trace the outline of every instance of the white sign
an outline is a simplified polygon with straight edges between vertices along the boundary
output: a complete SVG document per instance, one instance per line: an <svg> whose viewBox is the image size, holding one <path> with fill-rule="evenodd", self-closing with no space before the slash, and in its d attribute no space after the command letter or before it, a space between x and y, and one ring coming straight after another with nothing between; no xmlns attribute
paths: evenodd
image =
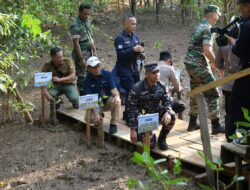
<svg viewBox="0 0 250 190"><path fill-rule="evenodd" d="M159 121L159 114L157 113L153 114L149 114L138 116L138 133L142 133L155 130L158 129Z"/></svg>
<svg viewBox="0 0 250 190"><path fill-rule="evenodd" d="M34 76L34 86L36 87L47 86L48 84L52 79L52 72L43 72L41 73L35 73Z"/></svg>
<svg viewBox="0 0 250 190"><path fill-rule="evenodd" d="M89 94L91 95L79 96L79 109L83 110L90 109L98 108L99 107L98 100L98 94Z"/></svg>

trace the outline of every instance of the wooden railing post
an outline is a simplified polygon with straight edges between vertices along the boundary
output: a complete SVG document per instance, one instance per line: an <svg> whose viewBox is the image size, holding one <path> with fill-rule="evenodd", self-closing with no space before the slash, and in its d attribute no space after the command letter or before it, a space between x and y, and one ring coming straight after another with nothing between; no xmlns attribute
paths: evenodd
<svg viewBox="0 0 250 190"><path fill-rule="evenodd" d="M87 109L86 112L86 137L87 147L90 148L91 146L91 135L90 120L90 109Z"/></svg>
<svg viewBox="0 0 250 190"><path fill-rule="evenodd" d="M204 96L201 94L196 94L195 97L198 107L200 124L201 128L200 126L201 137L203 148L204 154L206 159L208 159L213 162L212 154L211 149L210 139L208 127L207 118L206 108ZM211 169L210 167L206 165L206 172L209 186L215 186L215 174Z"/></svg>
<svg viewBox="0 0 250 190"><path fill-rule="evenodd" d="M98 129L97 147L100 148L104 148L104 136L103 123L103 119L101 119L101 123L99 125L97 131Z"/></svg>
<svg viewBox="0 0 250 190"><path fill-rule="evenodd" d="M45 127L45 96L43 92L43 87L41 87L41 111L40 122L42 127Z"/></svg>
<svg viewBox="0 0 250 190"><path fill-rule="evenodd" d="M150 132L146 132L144 137L143 138L143 144L147 145L150 149Z"/></svg>

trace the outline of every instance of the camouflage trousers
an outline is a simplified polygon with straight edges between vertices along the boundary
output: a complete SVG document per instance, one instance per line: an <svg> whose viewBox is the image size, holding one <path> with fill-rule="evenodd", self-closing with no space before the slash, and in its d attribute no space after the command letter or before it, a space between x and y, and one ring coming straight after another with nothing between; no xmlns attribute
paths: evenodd
<svg viewBox="0 0 250 190"><path fill-rule="evenodd" d="M189 64L185 63L186 69L190 77L190 84L191 90L214 81L215 81L215 78L210 68L203 66L196 66ZM204 96L207 104L208 108L209 119L214 120L212 119L220 118L219 98L219 92L218 88L214 88L203 93ZM198 114L198 108L197 103L194 97L190 99L190 108L189 115L197 116Z"/></svg>
<svg viewBox="0 0 250 190"><path fill-rule="evenodd" d="M84 69L80 64L80 62L77 56L75 51L73 49L72 56L72 57L74 61L76 73L77 79L77 85L79 92L80 95L83 95L84 94L83 89L83 83L86 73L85 67ZM87 61L87 60L91 55L91 51L82 50L82 55L85 61Z"/></svg>

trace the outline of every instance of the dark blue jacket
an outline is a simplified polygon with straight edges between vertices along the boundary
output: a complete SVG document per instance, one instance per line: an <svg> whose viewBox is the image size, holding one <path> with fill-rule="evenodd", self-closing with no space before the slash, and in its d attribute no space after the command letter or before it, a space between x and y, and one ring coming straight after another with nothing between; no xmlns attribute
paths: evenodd
<svg viewBox="0 0 250 190"><path fill-rule="evenodd" d="M96 92L99 96L99 98L105 96L111 96L111 90L115 88L116 88L116 86L111 73L108 71L102 69L100 76L96 79L91 73L88 73L84 80L83 86L85 95L88 94L96 94Z"/></svg>
<svg viewBox="0 0 250 190"><path fill-rule="evenodd" d="M117 75L120 76L126 76L130 74L133 74L134 72L139 73L137 63L136 65L137 55L135 52L133 52L132 48L140 43L139 40L139 39L135 34L129 35L127 32L123 31L116 38L114 43L117 55L117 60L116 65Z"/></svg>
<svg viewBox="0 0 250 190"><path fill-rule="evenodd" d="M245 23L242 24L240 28L240 33L238 39L237 39L235 44L232 48L233 53L240 57L240 62L242 69L244 69L250 67L250 18L246 20Z"/></svg>

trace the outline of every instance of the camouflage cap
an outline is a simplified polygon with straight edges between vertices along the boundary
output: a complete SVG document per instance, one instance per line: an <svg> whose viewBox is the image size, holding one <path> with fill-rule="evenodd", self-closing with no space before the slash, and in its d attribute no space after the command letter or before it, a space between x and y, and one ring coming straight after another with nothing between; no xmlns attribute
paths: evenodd
<svg viewBox="0 0 250 190"><path fill-rule="evenodd" d="M210 13L217 13L220 17L221 15L220 8L218 6L214 5L208 5L205 9L205 14Z"/></svg>
<svg viewBox="0 0 250 190"><path fill-rule="evenodd" d="M150 64L146 64L144 67L146 72L152 72L159 71L159 67L157 63L148 63Z"/></svg>

